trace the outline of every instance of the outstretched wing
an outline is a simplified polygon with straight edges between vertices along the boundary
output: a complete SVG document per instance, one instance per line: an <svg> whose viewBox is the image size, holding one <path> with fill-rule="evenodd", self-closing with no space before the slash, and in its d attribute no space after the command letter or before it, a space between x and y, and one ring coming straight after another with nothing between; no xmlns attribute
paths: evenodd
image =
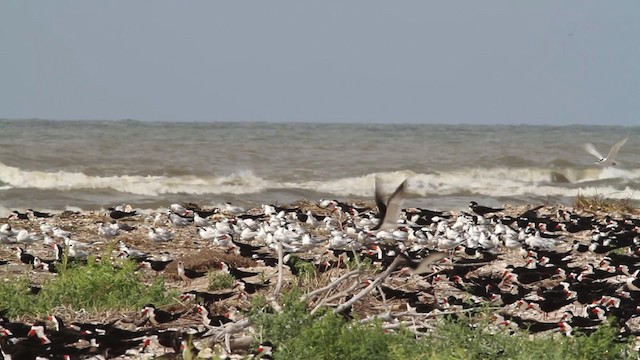
<svg viewBox="0 0 640 360"><path fill-rule="evenodd" d="M384 197L384 194L382 190L381 181L377 175L375 178L375 201L378 208L378 214L379 222L377 226L372 229L374 230L379 229L382 224L382 220L384 219L387 209L387 203Z"/></svg>
<svg viewBox="0 0 640 360"><path fill-rule="evenodd" d="M594 156L599 160L602 160L604 157L597 151L592 143L587 143L584 145L584 149L588 152Z"/></svg>
<svg viewBox="0 0 640 360"><path fill-rule="evenodd" d="M431 251L415 268L410 271L411 274L423 274L432 271L429 266L449 256L447 253L436 251Z"/></svg>
<svg viewBox="0 0 640 360"><path fill-rule="evenodd" d="M614 160L621 147L625 144L629 137L625 137L625 138L621 140L612 146L607 156L607 162L615 163L614 162Z"/></svg>
<svg viewBox="0 0 640 360"><path fill-rule="evenodd" d="M408 179L405 179L398 187L394 192L389 198L386 205L386 210L384 216L381 216L380 220L381 224L377 228L384 229L396 229L398 225L397 221L400 215L402 208L402 203L405 199L406 195L406 188L408 183Z"/></svg>

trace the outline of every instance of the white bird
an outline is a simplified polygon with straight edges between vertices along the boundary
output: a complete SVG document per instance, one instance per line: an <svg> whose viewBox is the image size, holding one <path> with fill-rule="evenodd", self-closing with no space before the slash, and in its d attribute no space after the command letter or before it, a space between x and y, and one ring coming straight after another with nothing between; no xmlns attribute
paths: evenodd
<svg viewBox="0 0 640 360"><path fill-rule="evenodd" d="M215 223L215 229L221 233L229 234L233 232L233 231L229 223L229 220L225 218L225 219L222 220Z"/></svg>
<svg viewBox="0 0 640 360"><path fill-rule="evenodd" d="M53 236L55 237L62 238L69 237L71 236L71 232L64 230L58 227L53 227L52 232L53 230Z"/></svg>
<svg viewBox="0 0 640 360"><path fill-rule="evenodd" d="M196 211L194 214L193 223L198 227L205 227L210 226L213 224L212 223L209 219L201 217Z"/></svg>
<svg viewBox="0 0 640 360"><path fill-rule="evenodd" d="M112 238L118 235L119 229L118 225L116 224L115 223L116 227L112 226L112 224L108 224L98 223L97 226L97 234L106 238Z"/></svg>
<svg viewBox="0 0 640 360"><path fill-rule="evenodd" d="M253 230L257 230L259 226L259 222L258 222L251 218L247 218L243 219L238 219L238 224L245 226Z"/></svg>
<svg viewBox="0 0 640 360"><path fill-rule="evenodd" d="M56 243L55 239L54 239L50 236L48 234L44 234L43 239L43 243L44 245L48 245L55 244Z"/></svg>
<svg viewBox="0 0 640 360"><path fill-rule="evenodd" d="M170 240L173 238L173 234L165 228L161 227L155 228L151 227L148 232L148 236L150 240L157 242L161 242Z"/></svg>
<svg viewBox="0 0 640 360"><path fill-rule="evenodd" d="M88 253L85 251L78 249L78 247L74 244L69 244L68 247L68 255L70 258L79 259L85 259L88 257Z"/></svg>
<svg viewBox="0 0 640 360"><path fill-rule="evenodd" d="M123 241L119 241L118 246L120 251L124 253L129 257L136 258L146 258L148 254L140 250L128 247Z"/></svg>
<svg viewBox="0 0 640 360"><path fill-rule="evenodd" d="M53 229L53 226L46 222L42 222L39 227L42 233L44 234L48 234L52 233Z"/></svg>
<svg viewBox="0 0 640 360"><path fill-rule="evenodd" d="M180 215L172 213L169 213L169 219L173 226L178 227L183 227L188 225L193 222L193 218L189 217L184 217Z"/></svg>
<svg viewBox="0 0 640 360"><path fill-rule="evenodd" d="M232 205L230 202L226 202L224 205L224 209L221 210L223 211L233 215L237 215L245 212L245 209L239 206Z"/></svg>
<svg viewBox="0 0 640 360"><path fill-rule="evenodd" d="M17 231L13 230L10 224L6 223L1 225L0 228L0 234L1 234L8 237L13 237L17 235L19 231Z"/></svg>
<svg viewBox="0 0 640 360"><path fill-rule="evenodd" d="M263 210L264 214L268 216L276 213L276 210L274 206L272 205L262 204L261 206Z"/></svg>
<svg viewBox="0 0 640 360"><path fill-rule="evenodd" d="M37 233L29 233L27 230L23 229L16 234L16 241L17 243L21 243L27 245L31 244L36 241L37 237Z"/></svg>
<svg viewBox="0 0 640 360"><path fill-rule="evenodd" d="M217 231L214 227L210 226L206 227L201 227L198 229L198 233L201 239L206 240L212 240L216 238L217 236L221 235L221 233Z"/></svg>
<svg viewBox="0 0 640 360"><path fill-rule="evenodd" d="M153 226L155 227L164 226L166 223L166 218L165 218L163 213L157 213L154 218L153 222Z"/></svg>
<svg viewBox="0 0 640 360"><path fill-rule="evenodd" d="M250 241L254 239L258 234L258 231L254 231L247 227L242 230L240 234L240 240L245 241Z"/></svg>
<svg viewBox="0 0 640 360"><path fill-rule="evenodd" d="M612 146L608 153L606 157L602 156L595 148L593 144L587 142L584 146L585 150L594 156L599 159L594 163L596 164L605 166L610 165L616 165L615 158L621 147L625 144L629 137L625 137L625 138L619 141Z"/></svg>
<svg viewBox="0 0 640 360"><path fill-rule="evenodd" d="M189 211L183 206L179 204L175 203L171 205L170 206L170 211L174 213L182 216L186 216L187 215Z"/></svg>
<svg viewBox="0 0 640 360"><path fill-rule="evenodd" d="M100 242L95 242L87 243L71 239L67 237L66 236L63 240L65 245L68 246L72 246L72 245L77 249L87 249L91 248L93 244L97 244Z"/></svg>

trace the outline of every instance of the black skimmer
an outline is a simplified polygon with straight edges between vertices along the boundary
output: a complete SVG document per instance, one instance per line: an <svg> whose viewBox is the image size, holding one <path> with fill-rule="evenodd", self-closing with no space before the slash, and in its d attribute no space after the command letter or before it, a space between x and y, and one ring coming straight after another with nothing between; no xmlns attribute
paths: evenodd
<svg viewBox="0 0 640 360"><path fill-rule="evenodd" d="M381 184L381 183L376 176L375 183L375 201L378 208L378 213L379 223L370 230L395 230L398 226L398 220L402 211L402 204L406 196L406 188L408 184L408 179L406 179L400 184L389 198L385 202Z"/></svg>
<svg viewBox="0 0 640 360"><path fill-rule="evenodd" d="M518 328L522 329L527 330L531 333L535 333L557 329L559 325L557 322L543 322L532 319L527 319L517 316L508 316L503 313L505 320L500 323L500 325L510 325L511 323L516 324Z"/></svg>
<svg viewBox="0 0 640 360"><path fill-rule="evenodd" d="M179 297L181 301L202 301L203 304L207 306L219 301L221 301L232 297L236 294L234 292L214 293L204 292L193 290L186 292L182 293Z"/></svg>
<svg viewBox="0 0 640 360"><path fill-rule="evenodd" d="M513 265L507 265L502 282L516 282L525 285L531 284L551 277L557 274L557 267L553 266L545 267L513 267Z"/></svg>
<svg viewBox="0 0 640 360"><path fill-rule="evenodd" d="M592 327L599 325L603 321L600 319L594 319L587 317L574 315L572 311L566 310L563 315L562 320L570 324L571 326L579 328Z"/></svg>
<svg viewBox="0 0 640 360"><path fill-rule="evenodd" d="M56 262L53 260L43 260L36 256L34 259L33 264L33 269L38 269L49 272L53 273L57 273L58 271L56 267Z"/></svg>
<svg viewBox="0 0 640 360"><path fill-rule="evenodd" d="M205 276L207 272L205 271L197 271L192 269L186 268L185 267L183 261L178 261L177 266L177 272L179 277L186 283L190 283L193 279Z"/></svg>
<svg viewBox="0 0 640 360"><path fill-rule="evenodd" d="M186 310L181 312L173 313L158 309L152 304L146 304L142 310L142 312L147 318L151 323L152 325L157 326L161 324L170 322L176 320L186 312Z"/></svg>
<svg viewBox="0 0 640 360"><path fill-rule="evenodd" d="M29 218L27 213L21 213L17 210L13 210L9 216L8 218L10 219L21 220L28 220Z"/></svg>
<svg viewBox="0 0 640 360"><path fill-rule="evenodd" d="M201 316L203 324L207 327L217 327L233 321L228 317L224 315L214 315L210 314L208 310L204 306L200 305L196 305L196 310Z"/></svg>
<svg viewBox="0 0 640 360"><path fill-rule="evenodd" d="M16 253L17 259L21 261L22 263L32 265L34 264L35 256L26 252L23 248L19 247L16 248Z"/></svg>
<svg viewBox="0 0 640 360"><path fill-rule="evenodd" d="M240 279L248 277L259 275L259 273L257 272L250 272L241 270L235 267L229 265L222 261L220 261L217 266L220 270L229 274L235 278L236 279Z"/></svg>
<svg viewBox="0 0 640 360"><path fill-rule="evenodd" d="M144 268L151 269L157 272L163 271L173 260L159 260L147 259L149 260L141 261L139 264L139 268Z"/></svg>
<svg viewBox="0 0 640 360"><path fill-rule="evenodd" d="M485 299L491 299L493 293L498 293L500 288L497 280L489 276L483 276L479 277L467 278L465 282L460 276L454 275L451 279L453 283L452 285L461 290L469 293L473 295L481 297Z"/></svg>
<svg viewBox="0 0 640 360"><path fill-rule="evenodd" d="M110 207L109 209L108 207L109 213L109 215L112 219L117 220L138 215L137 211L134 210L130 211L125 211L117 210L116 208Z"/></svg>
<svg viewBox="0 0 640 360"><path fill-rule="evenodd" d="M598 159L595 164L604 166L611 165L616 165L615 159L621 147L625 144L629 137L625 137L625 138L619 141L612 146L609 151L606 157L602 156L602 154L597 151L595 147L592 143L586 143L584 146L585 150L594 156Z"/></svg>
<svg viewBox="0 0 640 360"><path fill-rule="evenodd" d="M241 279L235 281L235 283L234 288L238 288L241 292L245 292L249 294L252 294L259 290L267 287L270 282L268 279L266 282L260 284L258 283L249 283Z"/></svg>
<svg viewBox="0 0 640 360"><path fill-rule="evenodd" d="M493 208L485 206L480 205L476 202L475 201L471 201L469 205L469 210L481 216L483 216L487 214L499 212L504 210L504 208Z"/></svg>
<svg viewBox="0 0 640 360"><path fill-rule="evenodd" d="M201 210L203 209L197 210L192 210L199 215L199 217L203 218L207 218L210 216L215 214L219 212L219 208L215 208L211 210Z"/></svg>
<svg viewBox="0 0 640 360"><path fill-rule="evenodd" d="M55 334L56 342L62 341L67 344L74 343L83 338L86 339L88 338L87 334L83 334L75 329L65 327L63 320L59 316L50 315L47 320L53 324L53 334Z"/></svg>
<svg viewBox="0 0 640 360"><path fill-rule="evenodd" d="M256 352L262 356L271 356L273 351L275 348L273 344L269 341L265 341L261 343L260 343L258 348Z"/></svg>
<svg viewBox="0 0 640 360"><path fill-rule="evenodd" d="M53 216L53 214L44 212L37 211L32 209L27 209L27 214L30 215L35 218L49 218Z"/></svg>
<svg viewBox="0 0 640 360"><path fill-rule="evenodd" d="M230 247L239 249L239 255L250 258L254 257L254 256L259 254L258 250L266 248L262 246L257 246L237 241L234 241L230 246Z"/></svg>

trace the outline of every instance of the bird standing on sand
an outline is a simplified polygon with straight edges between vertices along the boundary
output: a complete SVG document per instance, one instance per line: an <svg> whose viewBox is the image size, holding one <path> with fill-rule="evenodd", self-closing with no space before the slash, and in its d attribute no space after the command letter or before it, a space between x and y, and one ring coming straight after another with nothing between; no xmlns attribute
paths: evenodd
<svg viewBox="0 0 640 360"><path fill-rule="evenodd" d="M162 323L166 323L177 319L185 312L172 313L158 309L152 304L148 304L142 309L142 313L147 316L148 320L153 324L151 325L157 326Z"/></svg>
<svg viewBox="0 0 640 360"><path fill-rule="evenodd" d="M483 216L487 214L502 211L505 209L503 208L493 208L485 206L479 205L475 201L471 201L469 205L469 210L479 215Z"/></svg>
<svg viewBox="0 0 640 360"><path fill-rule="evenodd" d="M192 279L205 276L206 272L197 271L192 269L185 268L183 261L178 261L177 265L177 269L178 275L185 283L190 283Z"/></svg>
<svg viewBox="0 0 640 360"><path fill-rule="evenodd" d="M591 143L586 143L584 146L585 150L594 156L599 159L594 164L605 166L612 165L616 165L615 158L621 147L625 144L629 137L625 137L625 138L619 141L612 146L608 153L606 157L602 156L595 148L595 146Z"/></svg>
<svg viewBox="0 0 640 360"><path fill-rule="evenodd" d="M166 228L160 227L155 228L151 227L150 229L149 227L148 235L149 239L155 242L159 242L168 241L172 239L173 237L173 233L172 233L168 230Z"/></svg>

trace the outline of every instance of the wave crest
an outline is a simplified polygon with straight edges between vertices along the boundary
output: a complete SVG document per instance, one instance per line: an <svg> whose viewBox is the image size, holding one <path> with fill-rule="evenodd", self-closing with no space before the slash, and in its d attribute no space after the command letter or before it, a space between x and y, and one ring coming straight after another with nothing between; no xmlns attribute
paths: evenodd
<svg viewBox="0 0 640 360"><path fill-rule="evenodd" d="M24 170L0 163L0 190L15 188L29 188L47 190L69 191L86 189L107 190L146 196L156 196L164 194L231 194L238 195L290 189L297 189L341 197L350 196L373 197L376 176L381 176L385 189L389 193L406 178L411 178L408 190L418 196L452 196L459 195L514 196L530 195L545 196L567 196L599 194L609 194L613 197L640 199L640 169L627 170L616 168L565 168L511 168L505 167L460 169L460 170L416 174L411 171L401 171L365 174L360 176L323 180L314 180L281 182L260 177L249 170L238 171L227 175L215 177L180 176L91 176L78 172L49 172Z"/></svg>

